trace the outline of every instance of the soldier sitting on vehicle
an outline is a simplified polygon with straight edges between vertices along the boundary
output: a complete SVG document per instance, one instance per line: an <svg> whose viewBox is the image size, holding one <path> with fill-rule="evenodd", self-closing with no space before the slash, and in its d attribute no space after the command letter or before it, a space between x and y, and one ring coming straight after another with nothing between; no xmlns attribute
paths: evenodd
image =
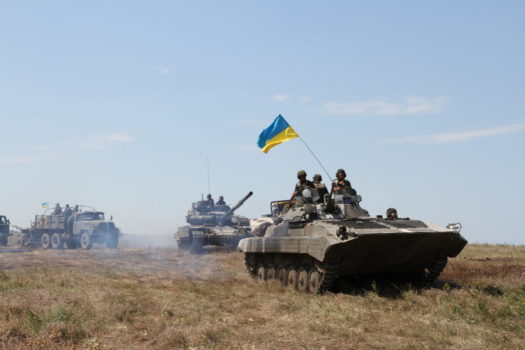
<svg viewBox="0 0 525 350"><path fill-rule="evenodd" d="M389 220L397 220L398 218L397 210L394 208L388 208L386 212L386 219Z"/></svg>
<svg viewBox="0 0 525 350"><path fill-rule="evenodd" d="M208 194L207 197L206 201L205 199L205 203L209 208L213 208L214 206L214 201L211 194Z"/></svg>
<svg viewBox="0 0 525 350"><path fill-rule="evenodd" d="M325 195L329 193L324 183L322 183L322 176L319 174L315 174L313 177L313 184L319 196L318 202L323 202L324 200Z"/></svg>
<svg viewBox="0 0 525 350"><path fill-rule="evenodd" d="M333 181L332 186L332 192L336 195L349 195L353 196L357 195L357 192L352 188L351 183L347 180L346 179L346 173L344 169L338 169L336 173L336 180Z"/></svg>
<svg viewBox="0 0 525 350"><path fill-rule="evenodd" d="M292 200L297 197L302 197L302 194L305 189L312 189L314 188L314 184L306 178L307 176L306 172L303 170L301 170L297 172L297 176L298 180L299 180L295 186L294 191L292 194L291 198Z"/></svg>
<svg viewBox="0 0 525 350"><path fill-rule="evenodd" d="M73 210L73 211L75 214L79 212L80 212L79 206L77 203L77 206L76 204Z"/></svg>
<svg viewBox="0 0 525 350"><path fill-rule="evenodd" d="M227 205L226 204L224 200L224 197L221 195L219 198L219 199L215 204L216 207Z"/></svg>
<svg viewBox="0 0 525 350"><path fill-rule="evenodd" d="M70 216L73 212L69 205L70 204L66 204L64 211L64 215L66 218Z"/></svg>
<svg viewBox="0 0 525 350"><path fill-rule="evenodd" d="M58 204L57 202L54 210L54 214L58 215L62 213L62 209L59 203Z"/></svg>

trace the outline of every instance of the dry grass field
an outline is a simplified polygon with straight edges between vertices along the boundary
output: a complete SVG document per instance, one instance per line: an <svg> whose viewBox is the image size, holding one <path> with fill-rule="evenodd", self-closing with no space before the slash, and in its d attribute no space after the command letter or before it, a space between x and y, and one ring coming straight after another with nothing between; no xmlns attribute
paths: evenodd
<svg viewBox="0 0 525 350"><path fill-rule="evenodd" d="M55 251L36 250L22 253L0 253L0 347L7 349L19 348L32 349L269 349L523 349L525 342L525 247L480 245L468 245L460 257L451 260L441 277L432 288L420 289L384 282L375 282L358 285L347 283L340 286L341 292L322 296L301 294L280 286L275 282L254 281L246 274L241 253L216 253L196 257L173 249L138 248Z"/></svg>

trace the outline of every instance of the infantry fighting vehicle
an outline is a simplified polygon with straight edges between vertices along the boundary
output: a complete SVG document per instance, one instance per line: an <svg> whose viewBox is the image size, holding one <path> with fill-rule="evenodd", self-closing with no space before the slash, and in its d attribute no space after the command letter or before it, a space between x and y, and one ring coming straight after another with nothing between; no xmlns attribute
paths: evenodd
<svg viewBox="0 0 525 350"><path fill-rule="evenodd" d="M0 245L7 245L8 241L8 238L10 234L10 222L5 216L1 215L0 216Z"/></svg>
<svg viewBox="0 0 525 350"><path fill-rule="evenodd" d="M106 221L103 212L97 211L93 208L84 211L84 205L79 212L68 214L48 214L49 209L42 215L36 215L34 220L29 228L21 230L22 234L18 241L18 246L26 246L41 247L45 249L60 249L64 248L73 249L80 247L84 249L90 249L94 243L104 244L109 248L117 248L120 233L112 220Z"/></svg>
<svg viewBox="0 0 525 350"><path fill-rule="evenodd" d="M461 224L450 224L445 228L424 221L408 219L390 219L379 216L373 218L360 206L361 195L339 195L325 198L325 203L316 204L315 190L307 189L289 210L284 213L283 206L290 205L289 201L277 201L271 203L272 223L265 229L264 236L244 239L239 242L239 249L244 252L247 269L252 276L264 279L278 279L282 283L296 288L301 291L315 293L327 291L333 288L335 280L346 276L377 275L399 276L417 282L433 282L446 266L448 258L457 256L467 242L459 233Z"/></svg>
<svg viewBox="0 0 525 350"><path fill-rule="evenodd" d="M203 200L193 203L186 217L186 221L189 225L179 227L177 232L174 235L180 248L196 254L203 253L203 246L217 246L224 247L229 250L235 250L240 240L244 238L251 237L250 223L248 218L233 214L253 193L249 192L246 196L241 199L236 205L230 208L226 205L217 207L215 206L210 206L208 201Z"/></svg>

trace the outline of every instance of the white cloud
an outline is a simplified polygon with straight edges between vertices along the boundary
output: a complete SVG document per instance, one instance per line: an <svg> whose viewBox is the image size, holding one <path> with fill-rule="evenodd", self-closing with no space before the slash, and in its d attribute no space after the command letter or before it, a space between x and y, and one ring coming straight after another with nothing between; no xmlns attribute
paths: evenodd
<svg viewBox="0 0 525 350"><path fill-rule="evenodd" d="M275 101L279 102L283 102L288 99L288 95L286 94L274 94L272 99Z"/></svg>
<svg viewBox="0 0 525 350"><path fill-rule="evenodd" d="M302 96L300 99L300 100L302 103L306 103L312 101L312 97L308 96Z"/></svg>
<svg viewBox="0 0 525 350"><path fill-rule="evenodd" d="M323 105L323 112L334 115L403 115L426 114L440 112L447 99L445 96L433 97L422 97L410 96L396 102L381 98L343 103L335 102L329 102Z"/></svg>
<svg viewBox="0 0 525 350"><path fill-rule="evenodd" d="M156 71L163 75L168 75L172 72L171 71L170 67L166 66L159 65L156 67Z"/></svg>
<svg viewBox="0 0 525 350"><path fill-rule="evenodd" d="M408 143L433 144L448 143L459 142L482 138L498 136L520 132L525 131L525 123L518 123L516 124L505 125L486 129L481 129L457 132L423 135L410 136L397 139L388 140L388 142Z"/></svg>
<svg viewBox="0 0 525 350"><path fill-rule="evenodd" d="M95 150L106 149L110 144L119 143L128 143L133 141L132 137L126 133L111 133L113 134L91 136L83 139L79 139L73 140L73 144L82 149L87 150Z"/></svg>

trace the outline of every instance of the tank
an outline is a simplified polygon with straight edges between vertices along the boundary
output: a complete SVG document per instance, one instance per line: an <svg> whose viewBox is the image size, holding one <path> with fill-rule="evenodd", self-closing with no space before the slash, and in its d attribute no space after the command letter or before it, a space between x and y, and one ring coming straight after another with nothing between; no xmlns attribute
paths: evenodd
<svg viewBox="0 0 525 350"><path fill-rule="evenodd" d="M2 245L6 246L8 243L8 238L10 235L10 221L5 217L7 216L0 215L0 245Z"/></svg>
<svg viewBox="0 0 525 350"><path fill-rule="evenodd" d="M188 225L180 227L174 235L180 249L187 250L195 254L199 254L203 252L205 246L217 246L233 252L242 238L252 237L249 218L233 214L237 209L244 204L247 199L252 196L253 192L250 192L231 208L227 205L217 206L210 206L208 201L203 200L193 203L186 217L186 221Z"/></svg>
<svg viewBox="0 0 525 350"><path fill-rule="evenodd" d="M247 238L240 241L238 247L245 255L246 268L252 276L262 279L278 279L282 284L291 286L303 292L320 293L332 290L337 279L367 275L385 275L407 279L415 283L432 283L444 269L449 258L457 256L468 242L460 235L461 225L456 223L443 227L427 222L408 218L370 217L369 213L360 206L361 195L348 195L326 196L324 202L318 203L314 190L306 189L301 198L293 206L289 200L271 202L271 214L259 221L254 230L258 237Z"/></svg>

